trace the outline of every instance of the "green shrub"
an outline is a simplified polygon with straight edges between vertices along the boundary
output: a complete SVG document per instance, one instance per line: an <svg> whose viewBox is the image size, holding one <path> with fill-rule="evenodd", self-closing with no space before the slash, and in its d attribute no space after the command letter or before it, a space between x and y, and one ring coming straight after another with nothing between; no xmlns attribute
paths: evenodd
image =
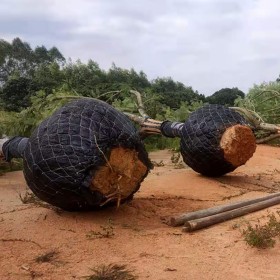
<svg viewBox="0 0 280 280"><path fill-rule="evenodd" d="M249 222L247 227L243 232L244 237L247 244L253 247L260 248L262 249L267 248L274 247L275 243L276 243L275 238L280 236L280 221L279 221L274 213L268 215L269 220L266 224L262 225L259 223L253 226L252 226ZM279 217L279 212L277 212L277 213Z"/></svg>

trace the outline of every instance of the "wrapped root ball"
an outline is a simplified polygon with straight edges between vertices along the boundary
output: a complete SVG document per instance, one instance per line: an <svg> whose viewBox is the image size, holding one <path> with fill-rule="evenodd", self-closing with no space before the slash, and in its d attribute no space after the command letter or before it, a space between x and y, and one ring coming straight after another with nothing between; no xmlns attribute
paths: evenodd
<svg viewBox="0 0 280 280"><path fill-rule="evenodd" d="M98 100L81 99L66 104L38 126L29 139L17 137L6 142L2 149L7 160L17 153L22 155L24 162L24 175L30 189L42 200L66 210L86 210L99 208L104 205L120 203L131 198L139 188L141 183L146 176L151 166L146 150L135 128L131 122L125 115L106 103Z"/></svg>
<svg viewBox="0 0 280 280"><path fill-rule="evenodd" d="M181 144L181 153L186 164L197 172L207 176L220 176L232 171L238 167L246 163L249 158L251 158L256 148L256 142L254 134L243 117L238 113L233 110L220 105L207 105L192 113L180 130Z"/></svg>

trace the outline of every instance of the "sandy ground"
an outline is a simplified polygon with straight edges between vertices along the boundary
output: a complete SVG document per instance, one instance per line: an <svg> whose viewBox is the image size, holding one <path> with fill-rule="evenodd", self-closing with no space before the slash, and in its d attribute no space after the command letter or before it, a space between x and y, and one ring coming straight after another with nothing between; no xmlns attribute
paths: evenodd
<svg viewBox="0 0 280 280"><path fill-rule="evenodd" d="M243 239L240 227L247 221L255 221L259 218L264 220L269 211L280 210L280 205L193 233L183 233L180 228L172 228L163 223L161 218L175 214L204 208L243 199L262 196L267 193L280 191L280 148L264 146L258 146L257 151L252 159L245 165L229 175L218 178L204 178L188 168L175 169L170 159L172 153L165 151L151 153L151 159L158 162L163 159L164 166L155 168L145 180L132 202L119 208L89 213L74 213L60 212L33 204L23 204L19 197L19 193L24 193L26 188L22 172L13 172L0 177L0 279L86 279L83 277L92 274L91 269L99 265L108 264L124 264L142 279L228 279L279 279L280 255L280 241L273 249L260 250L247 246ZM50 262L37 263L36 258L51 251L58 253ZM108 238L94 233L99 232L104 233L115 234Z"/></svg>

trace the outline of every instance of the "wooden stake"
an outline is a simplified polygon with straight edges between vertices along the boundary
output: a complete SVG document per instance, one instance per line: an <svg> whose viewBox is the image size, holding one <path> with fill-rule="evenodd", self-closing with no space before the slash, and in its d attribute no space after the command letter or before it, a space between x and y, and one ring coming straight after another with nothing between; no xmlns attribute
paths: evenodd
<svg viewBox="0 0 280 280"><path fill-rule="evenodd" d="M259 198L242 201L237 202L229 204L223 205L218 206L193 212L185 213L181 215L173 217L171 217L167 223L169 225L174 227L184 225L184 223L191 220L198 219L209 216L214 215L231 210L242 207L260 202L271 199L272 198L280 197L280 193L276 193L262 197Z"/></svg>
<svg viewBox="0 0 280 280"><path fill-rule="evenodd" d="M199 219L188 221L184 224L183 231L186 232L190 232L204 228L219 223L245 215L256 211L261 210L280 203L280 196L246 206L229 211L228 211L207 217L206 217Z"/></svg>

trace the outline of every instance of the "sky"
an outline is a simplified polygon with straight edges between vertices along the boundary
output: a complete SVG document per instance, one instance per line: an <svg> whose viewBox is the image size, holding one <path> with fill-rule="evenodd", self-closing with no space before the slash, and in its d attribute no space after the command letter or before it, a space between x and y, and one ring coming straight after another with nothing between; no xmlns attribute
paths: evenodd
<svg viewBox="0 0 280 280"><path fill-rule="evenodd" d="M108 70L113 62L119 67L144 71L150 80L160 77L171 77L175 80L182 82L202 94L209 95L224 87L237 87L246 93L253 84L257 84L267 81L276 80L280 73L280 0L144 0L138 1L122 0L0 0L0 38L9 41L16 37L28 42L33 47L44 45L49 48L55 45L65 57L73 60L80 59L85 62L89 59L96 61L102 69Z"/></svg>

